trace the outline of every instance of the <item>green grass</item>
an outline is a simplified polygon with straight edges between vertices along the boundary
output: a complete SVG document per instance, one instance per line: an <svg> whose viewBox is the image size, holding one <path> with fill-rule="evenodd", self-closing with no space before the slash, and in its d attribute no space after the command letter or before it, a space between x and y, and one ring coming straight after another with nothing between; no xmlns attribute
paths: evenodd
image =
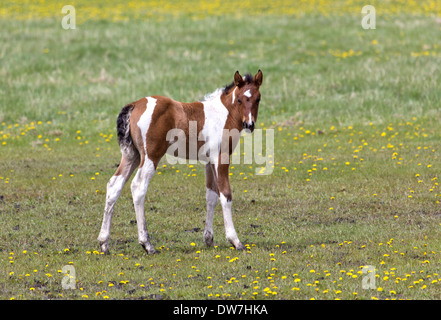
<svg viewBox="0 0 441 320"><path fill-rule="evenodd" d="M440 146L439 113L441 44L437 41L440 29L434 18L402 15L377 20L377 30L361 30L359 18L347 15L337 18L311 15L299 18L272 16L246 18L212 17L196 21L184 17L162 21L87 21L74 30L63 30L58 20L0 21L0 211L0 299L104 299L142 298L187 299L368 299L374 298L439 299L441 241L439 172ZM165 95L181 101L193 101L232 81L235 70L254 73L261 67L264 78L258 128L275 129L274 171L270 176L255 176L256 165L234 165L231 178L234 220L239 237L250 248L244 252L233 251L224 238L221 208L217 206L214 224L216 249L206 248L201 237L205 218L204 166L170 165L163 159L149 187L146 203L147 224L159 254L148 257L137 243L136 220L128 186L116 205L111 232L110 256L99 255L97 238L105 202L105 186L120 158L115 129L116 116L123 105L146 95ZM362 289L361 265L375 266L377 291ZM62 290L62 267L71 264L76 268L76 290Z"/></svg>

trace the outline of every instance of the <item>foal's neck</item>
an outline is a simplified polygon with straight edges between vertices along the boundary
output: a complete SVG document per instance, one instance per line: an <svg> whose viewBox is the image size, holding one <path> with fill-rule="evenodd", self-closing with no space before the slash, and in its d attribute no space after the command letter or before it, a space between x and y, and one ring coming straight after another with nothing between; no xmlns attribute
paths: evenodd
<svg viewBox="0 0 441 320"><path fill-rule="evenodd" d="M233 87L228 93L222 93L220 98L222 103L228 111L228 116L226 126L229 129L236 129L242 131L243 127L241 107L237 102L237 97L234 98L234 104L233 101L233 96L237 87Z"/></svg>

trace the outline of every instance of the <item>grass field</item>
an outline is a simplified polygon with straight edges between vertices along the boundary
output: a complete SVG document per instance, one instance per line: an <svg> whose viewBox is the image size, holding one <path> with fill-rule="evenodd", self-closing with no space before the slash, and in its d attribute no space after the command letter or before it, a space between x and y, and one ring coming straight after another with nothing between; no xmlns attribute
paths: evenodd
<svg viewBox="0 0 441 320"><path fill-rule="evenodd" d="M3 1L0 7L0 276L0 299L441 299L441 171L441 116L439 103L441 96L441 1L380 1L371 3L376 7L376 30L364 30L361 25L363 1L310 2L306 1L242 1L239 7L232 1L128 2L71 2L76 8L77 25L75 31L61 28L62 5L54 1ZM264 176L255 175L256 164L233 165L230 178L233 194L233 215L239 238L248 248L243 252L234 251L225 239L221 207L217 206L214 222L216 248L206 248L202 238L205 216L205 182L203 165L170 165L163 158L149 187L146 200L146 218L152 242L160 253L149 257L137 243L137 227L129 187L125 188L115 208L110 245L111 256L100 255L97 239L104 207L106 185L120 159L115 124L119 110L127 103L149 95L166 95L180 101L194 101L232 81L235 71L255 73L260 67L264 75L257 128L275 130L273 174ZM65 265L75 267L75 290L62 289ZM374 289L362 289L366 279L375 279ZM363 272L363 266L372 266L372 275Z"/></svg>

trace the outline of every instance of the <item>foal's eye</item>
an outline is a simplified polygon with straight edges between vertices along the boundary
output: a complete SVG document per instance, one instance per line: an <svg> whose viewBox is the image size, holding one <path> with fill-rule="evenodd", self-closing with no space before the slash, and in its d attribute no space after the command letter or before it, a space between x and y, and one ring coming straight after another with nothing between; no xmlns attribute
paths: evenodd
<svg viewBox="0 0 441 320"><path fill-rule="evenodd" d="M241 99L238 99L238 103L241 104L242 103Z"/></svg>

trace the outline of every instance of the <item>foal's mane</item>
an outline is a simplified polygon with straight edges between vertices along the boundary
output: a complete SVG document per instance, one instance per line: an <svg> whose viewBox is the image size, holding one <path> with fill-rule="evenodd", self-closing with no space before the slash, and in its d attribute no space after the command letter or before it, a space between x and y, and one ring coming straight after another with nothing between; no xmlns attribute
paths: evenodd
<svg viewBox="0 0 441 320"><path fill-rule="evenodd" d="M219 88L217 89L213 92L209 94L205 95L202 101L208 101L220 96L220 95L225 94L229 94L230 90L235 87L234 80L233 82L227 85L223 88ZM246 84L251 84L253 81L253 76L250 74L245 74L243 77L244 80Z"/></svg>
<svg viewBox="0 0 441 320"><path fill-rule="evenodd" d="M223 90L224 93L227 94L229 93L231 89L235 87L234 80L233 82L225 86ZM250 74L245 74L243 78L246 83L247 84L251 84L253 81L253 76Z"/></svg>

